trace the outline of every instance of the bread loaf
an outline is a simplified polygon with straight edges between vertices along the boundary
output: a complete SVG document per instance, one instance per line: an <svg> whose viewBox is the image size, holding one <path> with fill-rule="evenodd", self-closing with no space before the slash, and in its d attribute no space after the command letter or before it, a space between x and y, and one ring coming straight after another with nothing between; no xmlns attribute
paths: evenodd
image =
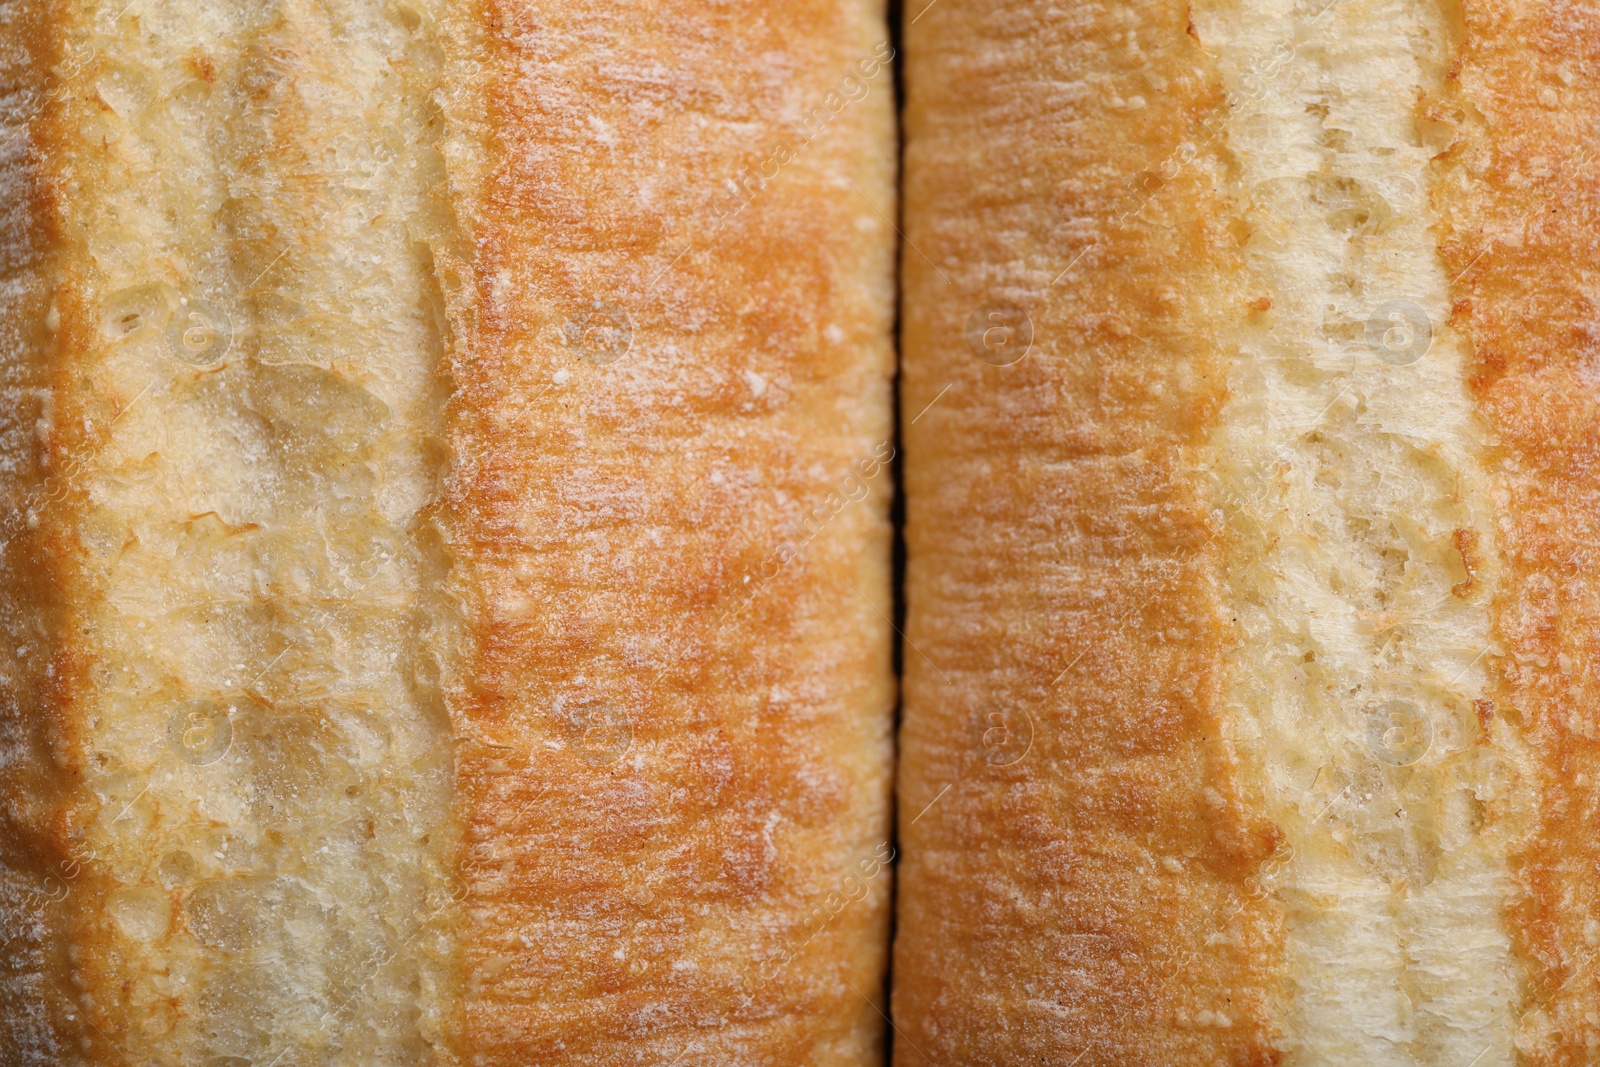
<svg viewBox="0 0 1600 1067"><path fill-rule="evenodd" d="M1600 1060L1600 742L1600 582L1593 528L1600 510L1600 393L1595 372L1595 218L1600 192L1591 143L1600 107L1600 14L1592 4L1424 0L924 1L908 11L902 411L906 427L908 645L898 805L902 848L895 967L896 1064L1577 1066Z"/></svg>
<svg viewBox="0 0 1600 1067"><path fill-rule="evenodd" d="M774 7L527 0L275 0L266 4L12 1L0 8L4 287L0 291L0 1065L308 1065L870 1063L879 1055L887 932L891 671L888 541L894 143L887 30L874 0L811 0Z"/></svg>

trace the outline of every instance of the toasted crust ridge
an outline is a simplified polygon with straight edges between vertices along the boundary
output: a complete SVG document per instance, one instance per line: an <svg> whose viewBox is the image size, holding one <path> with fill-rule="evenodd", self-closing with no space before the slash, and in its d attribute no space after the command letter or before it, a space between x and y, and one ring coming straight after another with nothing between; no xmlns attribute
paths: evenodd
<svg viewBox="0 0 1600 1067"><path fill-rule="evenodd" d="M1521 1062L1533 1067L1592 1063L1599 1040L1600 971L1594 962L1592 923L1600 898L1593 874L1600 840L1592 798L1600 778L1600 752L1591 736L1597 683L1590 668L1600 630L1600 590L1592 563L1600 488L1595 476L1600 407L1592 382L1596 213L1600 190L1591 144L1596 112L1597 13L1582 4L1537 5L1486 0L1466 4L1448 88L1430 116L1454 135L1439 161L1435 199L1441 216L1440 247L1451 273L1452 325L1472 342L1476 405L1495 435L1496 513L1506 576L1496 597L1493 714L1497 729L1520 734L1531 748L1526 768L1531 814L1513 864L1519 891L1508 902L1509 921L1530 974L1515 1013Z"/></svg>
<svg viewBox="0 0 1600 1067"><path fill-rule="evenodd" d="M465 1044L483 1064L746 1061L870 1064L880 1045L881 1019L863 996L881 987L887 934L889 739L888 574L893 177L890 55L880 5L856 0L816 0L765 8L490 3L456 8L448 32L476 71L445 104L454 137L446 147L467 241L459 257L449 434L456 462L443 511L466 647L448 699L461 746L455 783L464 818Z"/></svg>
<svg viewBox="0 0 1600 1067"><path fill-rule="evenodd" d="M907 453L908 641L899 784L903 859L895 963L896 1062L1274 1063L1280 908L1262 889L1263 867L1280 840L1240 769L1226 707L1224 652L1234 637L1221 575L1223 529L1213 515L1200 462L1224 399L1225 363L1211 309L1242 307L1239 231L1220 184L1228 168L1219 139L1196 137L1225 107L1219 71L1189 29L1187 4L977 2L933 7L909 28L902 389Z"/></svg>

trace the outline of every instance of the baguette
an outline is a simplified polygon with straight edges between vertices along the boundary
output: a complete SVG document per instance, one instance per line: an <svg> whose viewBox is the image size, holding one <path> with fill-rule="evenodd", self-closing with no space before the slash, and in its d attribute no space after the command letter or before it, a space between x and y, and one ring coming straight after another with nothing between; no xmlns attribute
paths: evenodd
<svg viewBox="0 0 1600 1067"><path fill-rule="evenodd" d="M351 0L243 5L16 2L0 8L5 76L0 531L0 1065L337 1065L873 1062L884 1022L872 1004L887 954L890 721L888 442L895 152L882 9L868 0L815 0L761 13L660 4ZM827 521L770 567L788 528L821 509Z"/></svg>
<svg viewBox="0 0 1600 1067"><path fill-rule="evenodd" d="M1317 0L1088 1L1068 9L1038 0L949 0L908 14L902 411L906 417L908 647L898 795L902 849L894 971L896 1064L1576 1065L1594 1063L1600 1043L1600 972L1594 953L1600 850L1600 748L1594 744L1600 602L1592 528L1600 509L1600 401L1592 370L1594 166L1598 13L1587 4Z"/></svg>

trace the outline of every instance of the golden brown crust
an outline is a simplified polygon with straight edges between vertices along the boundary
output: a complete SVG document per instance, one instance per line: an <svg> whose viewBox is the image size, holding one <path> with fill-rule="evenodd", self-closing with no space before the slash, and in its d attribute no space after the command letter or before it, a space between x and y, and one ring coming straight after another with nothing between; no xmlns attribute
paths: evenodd
<svg viewBox="0 0 1600 1067"><path fill-rule="evenodd" d="M899 806L903 850L895 964L896 1063L1275 1064L1278 910L1254 882L1277 837L1238 775L1224 716L1223 650L1232 637L1220 574L1219 526L1197 481L1197 462L1223 399L1223 360L1209 316L1259 297L1232 289L1242 234L1214 184L1223 172L1216 143L1201 136L1223 105L1218 78L1188 27L1186 4L980 2L934 5L912 23L908 36L904 368L909 549L907 654ZM1022 309L1031 321L1033 351L1013 366L989 366L980 358L986 313L1000 303ZM1193 163L1165 167L1197 139Z"/></svg>
<svg viewBox="0 0 1600 1067"><path fill-rule="evenodd" d="M890 50L876 3L822 0L771 16L568 5L283 0L238 9L180 0L158 7L17 4L0 10L8 129L0 329L0 489L10 510L1 559L0 1065L613 1063L652 1049L681 1066L743 1058L863 1065L878 1055L890 885L888 572L893 176ZM46 67L65 51L56 110L36 120ZM626 355L601 347L611 312L628 317Z"/></svg>
<svg viewBox="0 0 1600 1067"><path fill-rule="evenodd" d="M449 436L456 463L444 512L467 645L449 692L458 735L457 787L464 823L465 1046L477 1064L767 1061L866 1065L877 1053L882 1022L869 1002L882 981L887 902L888 723L887 416L893 193L891 80L881 8L864 0L815 0L766 8L486 2L458 9L451 31L458 57L485 56L482 80L449 100L445 112L461 134L448 148L467 244L440 253L460 278ZM824 107L814 138L785 125ZM818 516L808 537L790 529L809 511Z"/></svg>
<svg viewBox="0 0 1600 1067"><path fill-rule="evenodd" d="M1593 1063L1600 1040L1600 972L1594 951L1594 916L1600 912L1600 813L1592 802L1600 776L1600 743L1595 738L1600 685L1592 666L1600 647L1600 564L1595 557L1600 509L1600 395L1595 388L1596 233L1600 231L1600 175L1592 136L1600 117L1600 13L1591 5L1474 0L1464 5L1464 35L1435 118L1455 127L1455 142L1441 158L1436 202L1442 217L1441 250L1452 278L1453 325L1472 341L1478 365L1473 386L1481 414L1495 433L1501 546L1507 566L1496 604L1494 670L1499 682L1493 714L1528 737L1535 759L1537 826L1513 862L1523 894L1509 901L1512 930L1531 971L1518 1012L1523 1064L1550 1067Z"/></svg>
<svg viewBox="0 0 1600 1067"><path fill-rule="evenodd" d="M1034 25L1028 5L932 8L911 33L907 243L939 268L907 253L907 415L919 414L908 436L910 645L901 787L905 849L895 1005L910 1042L899 1060L1008 1058L1090 1063L1247 1061L1571 1065L1594 1062L1597 1034L1595 785L1600 775L1591 711L1600 593L1588 576L1600 499L1592 360L1596 15L1575 5L1398 3L1373 12L1257 1L1141 11L1114 2ZM964 314L999 299L1031 312L1035 354L997 371L963 353ZM1255 852L1161 846L1194 794L1221 804ZM1012 766L984 767L980 715L1032 713L1032 749ZM1143 937L1196 945L1177 991L1154 991ZM1125 755L1165 742L1148 768L1166 821L1148 826L1125 782L1145 783ZM1173 856L1195 907L1138 880ZM1206 917L1204 894L1242 901L1243 934ZM1190 579L1162 587L1140 572L1164 551ZM1287 844L1266 888L1250 883L1276 834ZM1201 764L1180 746L1226 754L1237 730L1242 762ZM1151 170L1167 180L1137 214L1123 214ZM1230 99L1217 108L1214 76L1182 29L1214 58ZM1210 477L1221 529L1210 525L1195 477ZM1179 657L1187 689L1159 690ZM1225 134L1225 167L1205 149Z"/></svg>
<svg viewBox="0 0 1600 1067"><path fill-rule="evenodd" d="M66 752L60 717L65 660L55 655L60 617L60 549L39 519L75 493L73 474L50 426L52 367L59 368L60 337L49 319L60 229L58 195L49 152L52 100L58 95L67 25L57 4L17 3L0 8L0 117L4 157L0 169L0 401L7 415L0 439L0 719L0 987L0 1062L31 1067L60 1063L91 1036L73 1016L67 979L70 947L62 932L67 928L71 882L76 874L60 813L73 781L61 768Z"/></svg>

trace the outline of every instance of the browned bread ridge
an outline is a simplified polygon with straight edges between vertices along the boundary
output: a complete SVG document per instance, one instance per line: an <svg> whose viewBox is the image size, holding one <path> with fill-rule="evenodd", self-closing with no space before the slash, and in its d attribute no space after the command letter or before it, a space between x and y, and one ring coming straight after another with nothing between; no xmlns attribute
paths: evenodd
<svg viewBox="0 0 1600 1067"><path fill-rule="evenodd" d="M262 4L16 0L0 6L4 203L0 232L0 1064L6 1067L785 1063L864 1066L882 1057L879 996L887 947L891 673L888 530L894 175L891 54L874 0L803 0L767 8L594 0L275 0Z"/></svg>
<svg viewBox="0 0 1600 1067"><path fill-rule="evenodd" d="M907 646L899 805L902 852L895 957L896 1064L1579 1066L1600 1057L1600 803L1597 732L1600 583L1594 527L1600 504L1600 400L1594 350L1600 13L1591 4L1413 0L1094 0L1067 6L1036 0L922 1L907 11L903 380L908 511Z"/></svg>

